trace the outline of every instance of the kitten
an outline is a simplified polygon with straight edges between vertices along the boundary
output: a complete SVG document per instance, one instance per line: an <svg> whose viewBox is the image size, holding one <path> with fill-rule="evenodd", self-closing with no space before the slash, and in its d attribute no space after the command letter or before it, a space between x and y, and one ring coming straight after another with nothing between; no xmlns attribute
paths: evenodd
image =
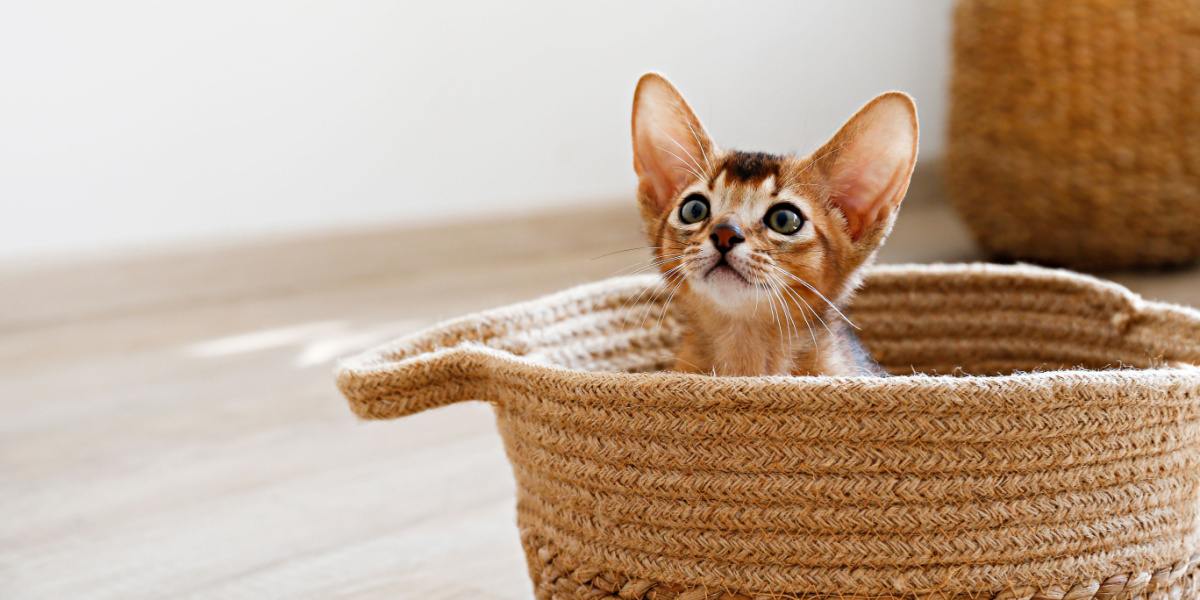
<svg viewBox="0 0 1200 600"><path fill-rule="evenodd" d="M824 146L806 158L718 149L678 91L660 75L643 75L635 92L632 128L640 210L660 269L685 327L675 370L720 375L846 375L883 374L861 347L841 310L860 281L863 271L889 232L907 190L917 156L918 122L912 98L900 92L883 93L861 108Z"/></svg>

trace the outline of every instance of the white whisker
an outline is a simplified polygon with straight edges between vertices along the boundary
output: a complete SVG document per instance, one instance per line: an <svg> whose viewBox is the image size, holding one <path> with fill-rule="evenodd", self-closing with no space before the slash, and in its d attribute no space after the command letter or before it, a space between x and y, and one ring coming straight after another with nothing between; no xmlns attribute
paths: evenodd
<svg viewBox="0 0 1200 600"><path fill-rule="evenodd" d="M684 284L686 280L686 276L681 276L679 280L671 291L660 312L660 315L656 327L661 328L664 319L670 307L672 301L675 295Z"/></svg>
<svg viewBox="0 0 1200 600"><path fill-rule="evenodd" d="M642 290L635 296L624 301L621 306L621 310L624 311L640 303L647 293L651 292L655 288L647 287ZM663 273L662 276L668 281L672 274L683 267L685 265L681 264ZM645 320L643 316L642 324L638 327L644 326Z"/></svg>
<svg viewBox="0 0 1200 600"><path fill-rule="evenodd" d="M791 315L791 311L786 298L779 290L787 290L786 286L782 284L783 282L776 277L771 276L772 288L772 292L780 299L780 303L784 306L788 320L792 323L792 328L794 333L798 338L799 334L798 327ZM809 328L810 334L812 333L810 326ZM807 325L806 317L805 321ZM801 316L804 317L803 313Z"/></svg>
<svg viewBox="0 0 1200 600"><path fill-rule="evenodd" d="M793 303L796 307L805 323L812 340L814 352L819 354L820 348L816 338L815 331L811 323L807 318L804 307L808 307L808 310L813 312L814 316L824 325L827 330L832 336L832 332L822 318L812 308L804 299L787 285L782 285L782 290L791 298ZM803 307L799 304L803 302ZM781 285L784 282L780 281Z"/></svg>
<svg viewBox="0 0 1200 600"><path fill-rule="evenodd" d="M809 283L801 278L780 268L779 271L801 284L820 298L843 320L854 329L861 329L842 313L838 307L827 298L822 293Z"/></svg>
<svg viewBox="0 0 1200 600"><path fill-rule="evenodd" d="M773 321L777 324L777 328L780 338L784 337L781 324L775 309L774 301L774 297L769 294L766 297L768 301L768 305L771 311Z"/></svg>
<svg viewBox="0 0 1200 600"><path fill-rule="evenodd" d="M681 163L679 168L688 172L701 181L705 180L704 176L689 164L684 159L668 149L662 146L658 146L659 149L670 154L677 159Z"/></svg>
<svg viewBox="0 0 1200 600"><path fill-rule="evenodd" d="M704 159L710 171L714 170L714 165L710 159L698 134L688 119L684 119L684 123L686 124Z"/></svg>
<svg viewBox="0 0 1200 600"><path fill-rule="evenodd" d="M769 292L775 296L780 302L782 312L789 326L792 333L797 336L799 335L798 328L792 316L785 299L779 291L779 286L776 278L772 285L768 287ZM789 337L786 341L790 344L792 339Z"/></svg>
<svg viewBox="0 0 1200 600"><path fill-rule="evenodd" d="M660 249L656 246L643 246L641 247L636 247L624 249L606 253L592 258L591 260L596 260L604 258L618 254L635 251L649 249Z"/></svg>
<svg viewBox="0 0 1200 600"><path fill-rule="evenodd" d="M825 328L829 334L833 334L831 329L826 320L822 317L820 313L813 308L802 295L789 287L791 286L785 286L785 289L789 292L803 304ZM776 268L786 275L789 273L777 267Z"/></svg>
<svg viewBox="0 0 1200 600"><path fill-rule="evenodd" d="M687 253L680 253L680 254L665 256L654 259L644 263L628 266L621 269L616 273L620 274L626 272L633 274L639 273L668 263L682 257Z"/></svg>
<svg viewBox="0 0 1200 600"><path fill-rule="evenodd" d="M704 168L690 151L676 140L672 137L668 136L668 139L683 151L691 160L697 171L704 171Z"/></svg>
<svg viewBox="0 0 1200 600"><path fill-rule="evenodd" d="M677 282L671 287L670 292L660 311L660 315L656 327L660 328L672 301L678 291L686 281L686 274L681 274L679 277ZM685 266L688 263L685 261L678 266L677 269ZM645 321L645 315L643 318L643 328Z"/></svg>

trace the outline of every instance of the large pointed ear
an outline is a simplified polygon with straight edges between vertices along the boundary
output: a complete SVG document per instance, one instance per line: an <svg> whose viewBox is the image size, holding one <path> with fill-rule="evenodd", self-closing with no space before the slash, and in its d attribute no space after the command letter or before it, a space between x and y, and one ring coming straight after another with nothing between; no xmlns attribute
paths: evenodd
<svg viewBox="0 0 1200 600"><path fill-rule="evenodd" d="M635 170L639 178L639 198L643 215L647 217L659 217L669 209L676 195L695 180L704 178L715 148L696 116L678 91L663 76L649 72L640 79L635 92L632 119L632 132Z"/></svg>
<svg viewBox="0 0 1200 600"><path fill-rule="evenodd" d="M888 92L873 99L848 120L827 144L813 155L830 188L830 202L844 214L851 240L878 243L889 228L898 207L906 193L916 161L918 144L918 122L915 104L909 96L900 92Z"/></svg>

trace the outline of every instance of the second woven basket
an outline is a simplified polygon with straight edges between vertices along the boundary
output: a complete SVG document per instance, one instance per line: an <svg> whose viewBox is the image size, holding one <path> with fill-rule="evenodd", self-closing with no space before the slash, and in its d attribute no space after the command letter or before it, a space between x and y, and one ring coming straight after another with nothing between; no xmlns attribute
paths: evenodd
<svg viewBox="0 0 1200 600"><path fill-rule="evenodd" d="M473 398L492 403L517 483L517 519L538 599L552 599L971 598L1062 600L1153 598L1191 600L1197 596L1196 554L1200 522L1200 313L1146 301L1113 284L1067 273L1027 267L935 266L875 268L851 308L867 347L896 377L713 377L655 371L670 364L679 329L663 309L666 292L656 277L614 279L447 323L344 362L337 382L356 414L368 419L394 418Z"/></svg>
<svg viewBox="0 0 1200 600"><path fill-rule="evenodd" d="M1190 263L1200 257L1200 2L1193 0L1081 0L1057 1L959 0L956 7L947 166L949 196L977 239L994 256L1091 270Z"/></svg>

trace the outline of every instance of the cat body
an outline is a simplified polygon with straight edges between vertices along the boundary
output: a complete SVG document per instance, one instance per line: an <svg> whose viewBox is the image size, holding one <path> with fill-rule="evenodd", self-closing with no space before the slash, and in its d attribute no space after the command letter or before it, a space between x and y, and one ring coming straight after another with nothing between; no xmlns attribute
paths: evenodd
<svg viewBox="0 0 1200 600"><path fill-rule="evenodd" d="M862 349L842 308L860 282L862 273L890 231L916 162L918 125L912 99L898 92L884 93L859 110L823 147L805 158L717 148L680 94L663 77L650 73L642 78L635 94L633 119L634 165L639 177L638 201L655 260L668 285L668 298L684 323L676 370L721 375L862 375L883 373Z"/></svg>

